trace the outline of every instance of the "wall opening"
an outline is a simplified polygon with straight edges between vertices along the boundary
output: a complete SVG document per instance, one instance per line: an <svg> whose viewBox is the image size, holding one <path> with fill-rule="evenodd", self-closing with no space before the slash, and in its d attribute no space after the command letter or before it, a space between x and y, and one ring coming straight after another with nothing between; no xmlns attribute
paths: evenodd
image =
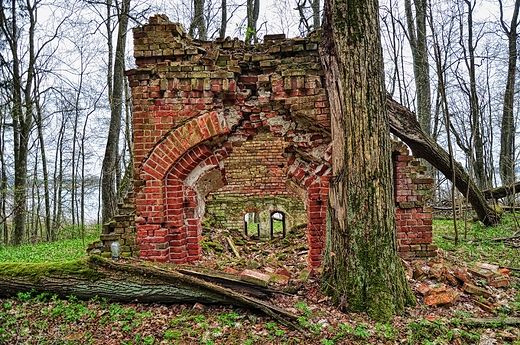
<svg viewBox="0 0 520 345"><path fill-rule="evenodd" d="M260 221L259 214L255 212L249 212L244 215L244 232L246 236L250 236L254 235L255 236L260 237Z"/></svg>
<svg viewBox="0 0 520 345"><path fill-rule="evenodd" d="M270 223L270 238L273 239L276 237L286 238L286 230L285 215L283 212L277 211L273 211L271 212Z"/></svg>

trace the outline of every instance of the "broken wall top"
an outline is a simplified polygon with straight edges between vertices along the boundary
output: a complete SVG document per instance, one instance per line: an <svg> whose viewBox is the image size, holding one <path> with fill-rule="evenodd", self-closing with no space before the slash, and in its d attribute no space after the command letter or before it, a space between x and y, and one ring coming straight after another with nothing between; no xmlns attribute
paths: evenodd
<svg viewBox="0 0 520 345"><path fill-rule="evenodd" d="M243 64L254 63L259 63L261 67L274 67L282 61L270 61L289 56L318 56L318 45L320 38L319 32L315 32L306 38L300 38L286 39L284 34L267 35L263 37L264 42L260 44L250 45L236 38L217 39L213 41L202 41L191 38L180 23L171 23L165 15L157 15L149 19L149 24L133 29L134 39L134 56L138 67L140 68L155 64L162 61L181 62L203 66L213 66L226 67L227 71L234 73L241 73L240 68L248 68ZM289 70L293 68L322 70L320 66L298 65L299 63L316 62L315 59L300 59L285 68ZM199 70L208 70L206 67Z"/></svg>

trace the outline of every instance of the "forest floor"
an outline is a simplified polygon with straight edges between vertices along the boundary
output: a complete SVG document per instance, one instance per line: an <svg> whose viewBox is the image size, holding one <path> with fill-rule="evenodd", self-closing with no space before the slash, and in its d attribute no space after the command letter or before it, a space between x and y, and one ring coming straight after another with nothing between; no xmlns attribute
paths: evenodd
<svg viewBox="0 0 520 345"><path fill-rule="evenodd" d="M503 240L519 233L516 218L507 216L498 228L486 228L477 223L460 221L458 226L462 242L457 245L445 237L453 236L453 221L436 219L434 226L434 242L439 246L438 257L427 260L416 260L405 263L409 283L417 299L416 306L407 308L403 315L395 316L390 324L373 322L363 314L341 313L320 290L320 270L308 270L306 263L307 251L305 228L290 232L286 237L270 240L257 240L238 234L231 234L226 231L206 230L203 243L204 259L199 265L229 272L240 272L245 269L267 274L278 273L278 283L270 283L270 287L283 292L270 298L269 302L299 315L298 321L304 332L289 329L258 312L229 306L216 306L197 304L160 305L112 303L103 299L80 301L71 295L66 301L52 296L24 293L10 299L0 299L0 344L262 344L494 344L520 344L520 278L515 268L520 266L516 238ZM230 235L237 249L239 257L234 254L227 240ZM0 247L0 262L4 249Z"/></svg>

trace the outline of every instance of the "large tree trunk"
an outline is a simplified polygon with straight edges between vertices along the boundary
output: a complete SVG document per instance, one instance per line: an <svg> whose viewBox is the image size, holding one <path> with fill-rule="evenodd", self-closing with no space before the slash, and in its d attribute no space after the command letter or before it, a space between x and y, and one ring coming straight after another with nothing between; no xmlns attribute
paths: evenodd
<svg viewBox="0 0 520 345"><path fill-rule="evenodd" d="M323 287L337 305L348 311L365 312L374 319L389 321L394 313L402 313L406 304L414 304L414 298L409 287L397 252L394 202L388 120L385 95L377 0L359 1L350 0L342 1L328 0L325 4L322 41L320 51L330 105L333 148L333 178L330 183L329 194L329 211L326 250L324 261Z"/></svg>
<svg viewBox="0 0 520 345"><path fill-rule="evenodd" d="M396 135L410 147L415 157L419 158L423 158L444 174L448 179L452 180L453 172L451 167L449 154L422 130L415 116L412 112L389 97L387 101L391 132ZM456 163L454 166L455 172L455 184L457 188L463 195L467 195L468 201L472 206L477 214L478 218L486 225L492 225L497 223L500 219L500 215L487 203L485 198L482 193L460 164Z"/></svg>
<svg viewBox="0 0 520 345"><path fill-rule="evenodd" d="M504 31L508 37L508 70L506 86L504 94L504 99L501 126L501 144L499 164L502 185L506 186L515 182L514 162L515 158L514 152L515 142L515 134L514 107L515 85L517 65L517 30L520 5L520 0L515 1L514 9L509 29L502 19L503 11L502 1L499 1L501 12L501 24ZM511 198L508 203L515 200Z"/></svg>
<svg viewBox="0 0 520 345"><path fill-rule="evenodd" d="M242 294L243 290L261 297L274 291L235 279L218 272L194 271L184 268L178 270L156 267L147 264L112 262L97 256L92 256L86 259L71 262L35 264L0 263L0 297L10 297L22 292L48 293L64 298L72 295L85 301L97 297L104 298L116 302L163 303L187 303L226 304L259 310L292 328L298 328L295 322L298 316L262 300Z"/></svg>

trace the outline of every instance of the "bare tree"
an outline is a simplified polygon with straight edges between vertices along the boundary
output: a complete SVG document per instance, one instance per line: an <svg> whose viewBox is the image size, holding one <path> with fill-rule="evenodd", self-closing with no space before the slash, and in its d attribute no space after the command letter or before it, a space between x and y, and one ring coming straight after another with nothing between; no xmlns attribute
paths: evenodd
<svg viewBox="0 0 520 345"><path fill-rule="evenodd" d="M518 36L517 32L519 15L520 0L516 0L513 12L509 26L505 23L504 18L503 1L499 0L500 10L500 23L502 28L508 39L508 61L507 78L504 96L501 126L501 144L499 164L501 180L503 185L509 185L515 183L514 158L515 133L514 112L514 103L517 62L518 55L517 48L517 42Z"/></svg>
<svg viewBox="0 0 520 345"><path fill-rule="evenodd" d="M477 88L476 61L475 53L477 48L479 37L474 38L474 26L473 15L476 3L474 0L463 0L468 12L462 10L461 16L459 16L459 29L460 33L459 40L459 44L462 50L462 61L466 67L468 80L460 75L456 74L461 90L467 98L469 107L469 123L470 127L469 134L470 135L469 142L465 145L458 145L464 150L468 157L474 173L478 188L484 189L488 186L489 180L484 159L484 149L481 106L480 108L479 95ZM466 13L466 22L463 21L463 14ZM466 27L467 35L463 34ZM458 140L459 144L462 142Z"/></svg>
<svg viewBox="0 0 520 345"><path fill-rule="evenodd" d="M224 38L226 37L227 23L228 20L227 15L227 0L222 0L221 3L221 24L219 33L219 37L223 39Z"/></svg>
<svg viewBox="0 0 520 345"><path fill-rule="evenodd" d="M413 59L413 70L415 78L417 97L417 111L419 122L423 130L427 133L431 135L431 97L427 39L426 25L427 9L428 4L427 0L414 0L415 11L412 11L411 0L405 0L405 6L409 40Z"/></svg>
<svg viewBox="0 0 520 345"><path fill-rule="evenodd" d="M26 234L25 230L26 214L26 195L27 163L30 135L33 128L33 81L35 73L36 55L35 37L36 15L36 3L32 4L30 2L25 6L27 23L22 27L19 22L19 15L24 9L19 8L17 1L5 2L5 0L0 0L0 29L8 45L8 56L0 56L3 61L11 61L8 67L10 75L11 107L10 111L12 120L14 159L14 187L13 226L14 230L12 243L16 245L21 244ZM26 29L28 50L27 54L28 64L24 65L23 58L20 54L19 40L22 29Z"/></svg>
<svg viewBox="0 0 520 345"><path fill-rule="evenodd" d="M115 50L112 49L111 33L112 29L110 22L112 7L111 1L107 1L107 31L109 35L107 39L109 50L108 89L111 115L106 147L102 167L102 201L103 205L102 214L102 221L106 222L112 218L115 214L117 206L117 185L116 172L118 165L119 141L122 117L122 111L124 106L123 101L125 61L126 38L129 16L130 0L124 0L120 3L116 1L116 10L118 23L117 40ZM114 61L112 66L112 51L114 51Z"/></svg>
<svg viewBox="0 0 520 345"><path fill-rule="evenodd" d="M312 31L320 28L320 4L319 0L296 0L296 9L299 14L299 29L302 36Z"/></svg>
<svg viewBox="0 0 520 345"><path fill-rule="evenodd" d="M247 24L245 40L246 42L251 43L251 39L256 43L258 42L257 31L257 23L259 16L260 0L247 0Z"/></svg>

